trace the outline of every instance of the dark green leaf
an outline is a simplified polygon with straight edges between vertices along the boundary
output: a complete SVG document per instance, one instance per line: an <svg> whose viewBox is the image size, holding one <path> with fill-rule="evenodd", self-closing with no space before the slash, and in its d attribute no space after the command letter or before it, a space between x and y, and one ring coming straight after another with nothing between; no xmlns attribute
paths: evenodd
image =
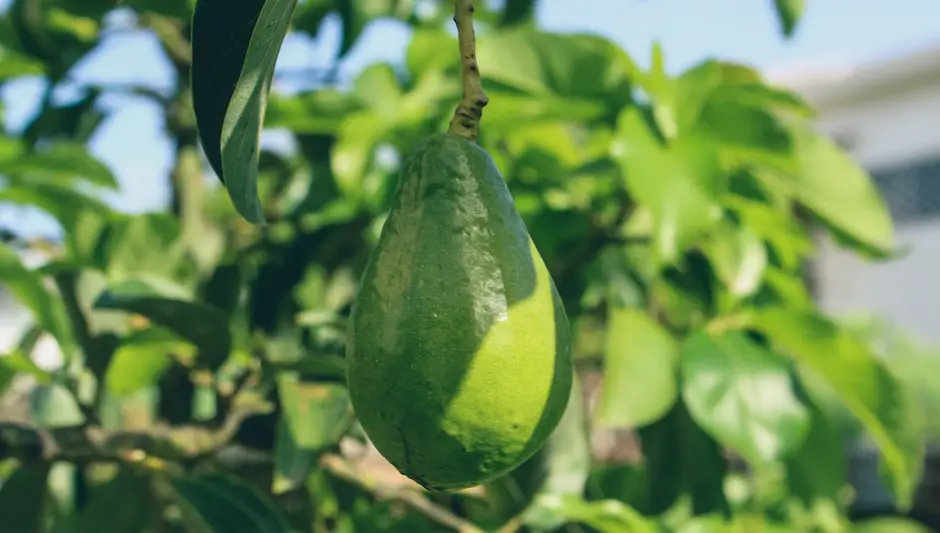
<svg viewBox="0 0 940 533"><path fill-rule="evenodd" d="M801 444L808 430L809 418L807 410L794 394L788 365L785 360L759 346L740 333L731 331L716 336L702 331L687 338L682 348L681 363L683 382L683 397L692 416L701 427L720 442L729 446L753 463L765 464L781 458Z"/></svg>
<svg viewBox="0 0 940 533"><path fill-rule="evenodd" d="M172 484L180 498L186 502L188 508L196 512L212 533L286 533L293 530L281 512L267 496L255 487L247 485L231 477L213 474L178 478L173 480Z"/></svg>
<svg viewBox="0 0 940 533"><path fill-rule="evenodd" d="M774 0L774 2L781 31L785 37L791 37L794 33L803 15L805 7L805 0Z"/></svg>
<svg viewBox="0 0 940 533"><path fill-rule="evenodd" d="M191 19L196 0L119 0L123 4L141 10L176 18L181 19ZM113 4L116 0L109 0Z"/></svg>
<svg viewBox="0 0 940 533"><path fill-rule="evenodd" d="M112 533L138 533L145 530L150 520L149 509L152 496L149 475L131 470L129 467L122 467L114 478L94 489L87 505L78 516L71 531L75 533L97 533L105 531Z"/></svg>
<svg viewBox="0 0 940 533"><path fill-rule="evenodd" d="M931 533L932 530L924 525L905 518L885 517L880 517L861 521L852 525L848 533Z"/></svg>
<svg viewBox="0 0 940 533"><path fill-rule="evenodd" d="M847 473L844 443L842 436L823 411L813 408L810 429L804 442L790 457L786 458L787 480L793 495L810 507L819 499L837 500L840 491L847 481Z"/></svg>
<svg viewBox="0 0 940 533"><path fill-rule="evenodd" d="M607 336L605 352L605 369L603 393L597 414L599 422L606 426L634 427L643 426L658 420L671 410L678 395L677 380L678 346L671 334L642 310L612 307L608 311Z"/></svg>
<svg viewBox="0 0 940 533"><path fill-rule="evenodd" d="M728 511L723 485L728 469L727 463L718 444L701 429L691 418L685 406L681 400L666 417L651 425L639 429L646 473L646 487L643 511L645 515L660 515L675 505L684 497L690 498L694 514Z"/></svg>
<svg viewBox="0 0 940 533"><path fill-rule="evenodd" d="M45 531L43 520L45 514L43 510L48 476L51 466L50 462L26 463L18 467L9 478L0 481L0 514L3 518L3 530L18 533L41 533Z"/></svg>
<svg viewBox="0 0 940 533"><path fill-rule="evenodd" d="M764 311L756 315L754 325L769 337L771 341L798 361L802 371L808 372L828 385L850 411L858 418L879 448L884 462L892 476L890 488L900 509L909 508L913 500L914 491L920 481L924 446L918 410L909 391L871 352L868 348L829 321L810 312L777 308Z"/></svg>
<svg viewBox="0 0 940 533"><path fill-rule="evenodd" d="M297 0L242 0L235 2L224 0L198 0L193 19L193 54L192 77L194 106L201 139L209 162L226 187L237 211L250 222L263 224L264 218L257 192L258 165L260 149L260 135L275 64Z"/></svg>
<svg viewBox="0 0 940 533"><path fill-rule="evenodd" d="M125 281L111 287L100 295L94 304L96 309L108 309L123 310L141 315L167 328L196 345L199 351L197 364L214 369L219 367L228 357L232 346L232 339L227 317L223 311L200 302L193 301L188 291L172 284L152 279L139 278Z"/></svg>

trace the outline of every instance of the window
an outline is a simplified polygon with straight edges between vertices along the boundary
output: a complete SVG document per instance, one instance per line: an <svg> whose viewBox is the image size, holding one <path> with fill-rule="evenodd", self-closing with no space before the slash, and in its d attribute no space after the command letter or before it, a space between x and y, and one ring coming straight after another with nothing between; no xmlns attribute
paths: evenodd
<svg viewBox="0 0 940 533"><path fill-rule="evenodd" d="M940 217L940 155L891 166L870 170L875 182L885 199L894 221L898 223L910 222L929 218Z"/></svg>

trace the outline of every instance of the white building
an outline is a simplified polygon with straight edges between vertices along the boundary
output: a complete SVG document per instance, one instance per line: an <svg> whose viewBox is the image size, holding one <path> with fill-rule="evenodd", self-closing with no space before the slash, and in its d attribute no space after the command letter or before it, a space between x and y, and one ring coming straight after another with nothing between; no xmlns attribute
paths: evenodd
<svg viewBox="0 0 940 533"><path fill-rule="evenodd" d="M834 313L858 311L871 312L921 340L940 344L940 210L940 48L940 44L884 61L849 69L832 69L803 76L785 76L775 81L798 90L817 110L819 128L835 138L859 162L872 173L887 202L895 224L897 248L908 250L908 256L884 262L868 262L840 249L828 239L822 240L814 270L816 298L823 308Z"/></svg>

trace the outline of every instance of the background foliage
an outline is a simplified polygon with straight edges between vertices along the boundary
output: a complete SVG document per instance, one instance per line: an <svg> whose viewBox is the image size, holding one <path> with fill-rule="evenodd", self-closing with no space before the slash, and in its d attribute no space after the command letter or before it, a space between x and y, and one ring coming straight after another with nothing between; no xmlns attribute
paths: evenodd
<svg viewBox="0 0 940 533"><path fill-rule="evenodd" d="M261 150L258 161L228 142L250 140L252 121L259 122L271 64L257 61L258 76L242 116L227 118L225 110L242 62L198 68L221 47L249 47L235 26L239 9L204 11L204 25L192 32L194 1L179 0L15 0L0 21L0 82L38 76L47 81L43 104L25 128L0 137L0 203L44 210L63 227L62 242L40 243L6 227L0 251L0 284L31 312L32 323L0 365L5 414L0 429L0 514L10 532L331 531L473 531L726 532L791 531L914 532L919 526L891 518L850 523L846 445L861 434L877 447L885 486L902 512L913 506L923 463L926 408L938 405L922 380L927 359L901 344L878 343L871 327L844 327L816 309L806 276L819 231L869 259L889 260L893 250L891 218L866 172L811 126L814 111L796 94L767 84L755 69L713 58L674 76L666 73L664 51L654 46L650 69L641 69L625 51L598 36L546 33L535 27L533 0L507 0L501 8L478 5L479 59L490 103L484 114L480 142L497 161L564 300L574 331L579 379L564 419L543 450L517 471L484 487L453 494L426 493L403 479L371 451L356 423L344 386L344 325L360 274L395 190L398 162L418 139L445 128L460 94L459 67L449 2L428 10L411 1L301 0L293 11L290 30L313 38L328 15L342 20L341 60L376 18L395 18L414 27L404 65L372 64L347 81L328 72L297 94L271 93L264 126L289 132L296 150ZM101 200L118 182L85 148L108 112L100 100L117 91L152 100L163 110L164 128L174 141L173 197L166 211L128 215ZM145 86L80 86L67 101L53 94L112 31L152 31L177 76L171 94ZM192 97L218 122L220 145L199 146ZM42 369L29 356L45 336L56 340L63 365ZM777 0L782 32L793 32L804 2ZM22 248L41 249L49 259L35 269L22 263ZM243 139L224 134L226 119L246 127ZM291 12L292 3L269 0L270 12ZM133 15L116 23L115 9ZM227 179L221 188L209 170Z"/></svg>

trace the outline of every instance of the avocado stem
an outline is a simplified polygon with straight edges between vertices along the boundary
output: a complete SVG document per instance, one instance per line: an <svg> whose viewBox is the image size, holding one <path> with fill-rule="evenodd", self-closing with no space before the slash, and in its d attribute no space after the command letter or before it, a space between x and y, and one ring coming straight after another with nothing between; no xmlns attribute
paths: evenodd
<svg viewBox="0 0 940 533"><path fill-rule="evenodd" d="M449 133L455 134L474 141L478 138L479 126L483 111L489 100L483 89L477 61L476 52L475 33L473 23L473 15L475 8L473 0L455 0L455 10L454 21L457 27L459 48L462 68L462 98L457 107L448 129Z"/></svg>

